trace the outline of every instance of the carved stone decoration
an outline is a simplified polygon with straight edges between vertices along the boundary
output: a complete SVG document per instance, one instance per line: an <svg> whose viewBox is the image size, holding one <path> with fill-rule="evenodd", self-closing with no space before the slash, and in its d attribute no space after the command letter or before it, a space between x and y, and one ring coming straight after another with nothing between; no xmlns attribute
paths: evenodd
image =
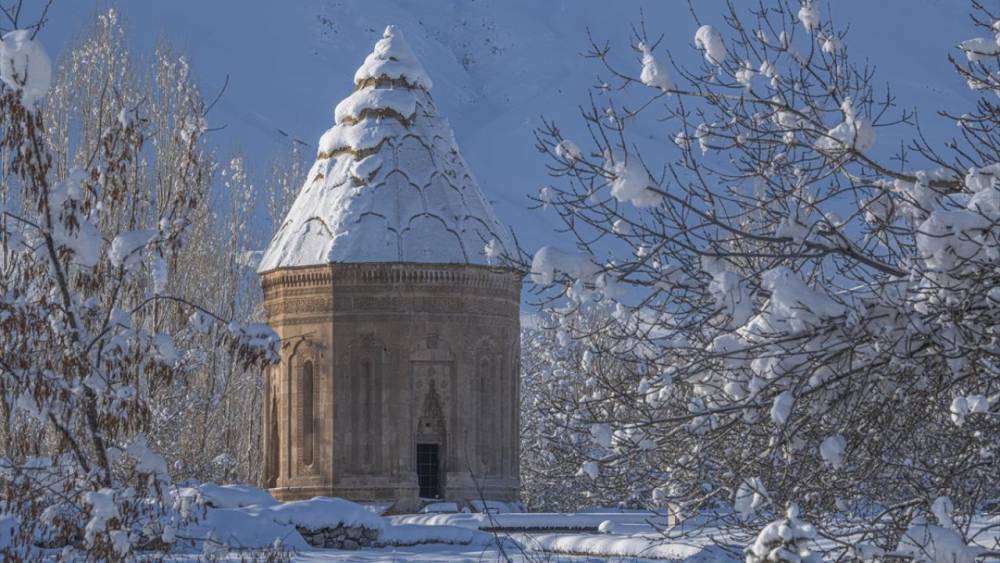
<svg viewBox="0 0 1000 563"><path fill-rule="evenodd" d="M279 315L302 314L308 314L328 312L332 310L333 300L325 297L299 298L298 299L277 301L266 305L266 312L269 317Z"/></svg>
<svg viewBox="0 0 1000 563"><path fill-rule="evenodd" d="M423 440L430 440L434 439L443 440L446 432L446 425L444 411L441 405L441 400L438 395L434 379L430 379L427 390L424 394L423 406L420 413L417 423L417 431L418 439Z"/></svg>

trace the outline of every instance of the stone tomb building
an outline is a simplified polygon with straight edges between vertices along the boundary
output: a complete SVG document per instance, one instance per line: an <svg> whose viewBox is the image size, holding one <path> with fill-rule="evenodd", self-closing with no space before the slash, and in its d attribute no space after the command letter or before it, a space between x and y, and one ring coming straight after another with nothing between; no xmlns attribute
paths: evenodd
<svg viewBox="0 0 1000 563"><path fill-rule="evenodd" d="M417 505L417 497L463 502L476 499L516 500L518 496L519 311L521 280L518 273L489 264L510 242L459 152L447 121L438 115L429 93L432 83L399 31L390 26L354 76L356 90L335 108L335 124L320 140L317 159L288 215L271 242L259 266L268 321L282 339L282 362L268 371L264 409L266 485L277 498L286 500L328 495L363 501L401 501L399 508Z"/></svg>

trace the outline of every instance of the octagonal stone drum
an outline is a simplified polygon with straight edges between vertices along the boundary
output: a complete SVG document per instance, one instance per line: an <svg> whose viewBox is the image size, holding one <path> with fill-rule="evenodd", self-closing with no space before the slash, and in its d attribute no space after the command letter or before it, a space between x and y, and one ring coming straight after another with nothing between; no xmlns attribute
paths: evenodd
<svg viewBox="0 0 1000 563"><path fill-rule="evenodd" d="M267 319L282 338L282 362L268 371L264 415L266 484L277 498L285 500L330 495L363 501L437 498L461 503L477 499L515 500L518 495L518 390L520 276L512 271L476 265L399 263L366 263L284 268L262 274Z"/></svg>

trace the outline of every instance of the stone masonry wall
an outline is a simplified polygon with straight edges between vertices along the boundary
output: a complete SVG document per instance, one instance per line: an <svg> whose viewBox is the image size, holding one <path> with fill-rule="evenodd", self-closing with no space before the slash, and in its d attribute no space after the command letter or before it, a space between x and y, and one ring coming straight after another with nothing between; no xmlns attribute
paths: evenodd
<svg viewBox="0 0 1000 563"><path fill-rule="evenodd" d="M324 494L359 500L401 500L413 502L417 496L416 443L435 444L439 447L441 491L443 499L460 502L481 498L515 500L518 494L518 459L519 329L520 277L512 272L478 265L382 264L341 264L277 270L262 275L267 319L283 339L282 363L269 371L264 409L266 481L277 498L292 499Z"/></svg>

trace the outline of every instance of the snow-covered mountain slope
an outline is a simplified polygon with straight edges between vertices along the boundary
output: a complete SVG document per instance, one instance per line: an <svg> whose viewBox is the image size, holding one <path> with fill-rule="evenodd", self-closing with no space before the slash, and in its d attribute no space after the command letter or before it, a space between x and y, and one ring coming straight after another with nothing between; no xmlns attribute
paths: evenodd
<svg viewBox="0 0 1000 563"><path fill-rule="evenodd" d="M42 39L55 57L84 28L97 10L116 4L136 50L150 53L161 37L189 55L208 98L216 94L229 75L230 83L220 103L208 117L210 127L226 127L211 134L223 157L236 146L247 155L252 171L262 177L270 161L290 136L307 144L306 159L316 149L315 140L334 123L333 106L352 91L354 70L389 23L403 30L434 82L433 98L442 115L448 116L464 156L502 222L512 225L522 245L530 251L558 239L556 218L548 211L530 212L528 197L547 182L544 158L536 151L532 132L543 116L558 121L568 137L585 137L576 113L600 69L580 56L587 50L587 29L596 39L609 41L620 61L639 66L639 54L628 49L631 25L638 23L641 9L650 34L664 33L663 45L682 61L694 66L701 56L693 47L695 24L687 3L680 0L627 1L591 0L423 0L306 0L279 3L260 0L172 0L168 2L80 1L55 3ZM968 4L959 0L902 0L878 2L867 0L824 1L822 14L851 27L846 43L856 61L866 57L879 68L879 79L893 84L899 106L922 106L921 119L932 135L951 135L955 126L932 115L935 108L966 109L972 97L945 59L959 41L975 35L966 14ZM724 27L720 0L694 2L700 22ZM667 143L676 131L668 124L651 123L643 130L651 142ZM876 151L891 152L899 147L900 136L880 131ZM271 233L261 233L264 243Z"/></svg>

